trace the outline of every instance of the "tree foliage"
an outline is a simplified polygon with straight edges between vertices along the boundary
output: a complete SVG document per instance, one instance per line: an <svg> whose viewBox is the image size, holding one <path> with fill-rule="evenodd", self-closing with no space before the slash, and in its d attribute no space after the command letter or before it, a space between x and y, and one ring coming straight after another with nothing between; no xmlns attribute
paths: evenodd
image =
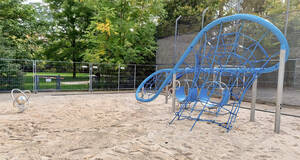
<svg viewBox="0 0 300 160"><path fill-rule="evenodd" d="M157 21L159 17L163 12L161 2L158 0L138 1L134 0L115 0L112 2L109 0L100 0L102 1L97 1L92 5L96 6L96 13L89 27L86 35L87 39L88 49L85 53L85 60L93 62L104 62L125 64L132 63L154 63L154 58L157 47L155 37Z"/></svg>
<svg viewBox="0 0 300 160"><path fill-rule="evenodd" d="M41 42L39 38L41 36L40 31L43 22L34 17L37 15L37 14L34 8L30 5L22 3L22 0L4 0L0 2L0 57L8 58L23 59L29 59L36 58L35 53L41 48L37 45Z"/></svg>
<svg viewBox="0 0 300 160"><path fill-rule="evenodd" d="M37 14L35 8L31 5L22 3L22 0L1 0L0 3L0 58L21 59L32 59L36 58L37 54L41 49L40 45L42 42L40 38L42 34L43 21L36 18ZM18 61L8 61L2 60L0 63L0 74L1 88L10 89L17 87L18 88L22 88L23 74L20 65Z"/></svg>
<svg viewBox="0 0 300 160"><path fill-rule="evenodd" d="M84 36L91 21L91 17L93 16L93 10L89 7L84 2L77 0L46 0L50 7L53 18L52 26L50 30L51 31L48 36L50 45L45 49L45 54L47 59L54 60L61 60L68 61L70 60L74 62L78 61L82 61L83 53L87 47L84 43ZM73 77L76 77L76 63L73 63Z"/></svg>
<svg viewBox="0 0 300 160"><path fill-rule="evenodd" d="M263 17L267 19L275 25L284 33L285 26L286 20L286 13L287 5L286 1L284 2L281 0L244 0L242 4L241 3L242 11L243 13L254 14ZM288 23L287 32L287 39L291 49L291 53L290 58L295 58L298 54L296 50L292 49L300 46L299 32L300 30L300 21L299 17L300 7L300 1L295 0L291 0L290 3L290 7ZM264 42L270 46L272 46L276 44L272 44L270 40L269 42Z"/></svg>
<svg viewBox="0 0 300 160"><path fill-rule="evenodd" d="M0 0L0 57L22 59L41 59L65 61L80 61L116 63L124 64L129 63L154 63L154 59L157 48L156 39L174 35L174 26L176 18L181 15L182 17L179 22L179 33L193 32L197 32L201 29L202 13L205 8L209 8L205 17L205 25L216 18L236 13L235 9L238 5L238 1L232 0L191 0L187 1L177 0L149 0L145 1L139 0L44 0L44 4L24 4L24 0ZM280 0L243 0L240 5L242 13L246 13L255 14L267 18L282 30L284 29L286 5ZM299 17L300 1L292 0L291 3L288 31L288 35L289 43L293 46L300 44L296 34L292 34L299 31L300 22ZM74 72L76 67L74 62Z"/></svg>
<svg viewBox="0 0 300 160"><path fill-rule="evenodd" d="M179 26L178 28L180 33L192 32L199 31L201 28L202 16L202 12L208 7L205 17L205 24L213 20L218 17L221 17L230 13L230 12L224 9L224 5L229 1L227 0L206 0L202 1L196 0L185 1L179 0L171 0L169 1L163 1L164 8L167 13L162 19L159 20L160 24L158 28L158 35L157 33L158 38L161 38L175 34L174 33L174 28L175 22L177 17L182 16L182 17L179 21Z"/></svg>

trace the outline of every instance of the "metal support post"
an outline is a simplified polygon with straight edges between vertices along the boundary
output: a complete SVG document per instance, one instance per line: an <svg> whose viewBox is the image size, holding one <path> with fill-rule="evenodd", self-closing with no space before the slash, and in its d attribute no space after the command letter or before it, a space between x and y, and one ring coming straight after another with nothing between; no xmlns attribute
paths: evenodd
<svg viewBox="0 0 300 160"><path fill-rule="evenodd" d="M35 93L36 95L39 89L39 76L37 75L35 75Z"/></svg>
<svg viewBox="0 0 300 160"><path fill-rule="evenodd" d="M175 94L176 95L175 91L176 93L176 73L177 72L173 73L173 77L172 86L173 90L172 95L172 110L171 110L174 114L176 111L176 106L175 108L176 103L175 99L176 100Z"/></svg>
<svg viewBox="0 0 300 160"><path fill-rule="evenodd" d="M120 63L118 66L118 93L120 90Z"/></svg>
<svg viewBox="0 0 300 160"><path fill-rule="evenodd" d="M288 0L287 3L287 7L286 14L285 23L284 34L286 38L287 35L288 21L289 15L290 1L291 0Z"/></svg>
<svg viewBox="0 0 300 160"><path fill-rule="evenodd" d="M177 46L176 42L177 43L178 27L178 23L179 19L183 16L180 15L180 16L176 18L175 27L174 42L174 49L173 62L173 66L175 66L175 62L177 58ZM177 73L173 74L173 81L172 85L173 83L172 89L173 87L172 100L172 107L171 112L175 113L176 109L175 108L176 103L175 105L175 93L176 85L175 87L176 83L175 85L176 78L176 74ZM166 96L166 105L167 103L167 94ZM174 79L175 77L175 81Z"/></svg>
<svg viewBox="0 0 300 160"><path fill-rule="evenodd" d="M33 60L33 91L36 95L37 91L37 84L38 82L36 72L36 60Z"/></svg>
<svg viewBox="0 0 300 160"><path fill-rule="evenodd" d="M275 126L274 130L276 133L280 133L280 121L281 109L282 101L283 89L284 77L285 59L285 54L286 54L285 50L281 50L280 53L280 61L278 75L277 93L276 109L275 116Z"/></svg>
<svg viewBox="0 0 300 160"><path fill-rule="evenodd" d="M276 133L280 133L280 122L281 108L282 102L283 90L284 78L285 62L285 58L286 50L280 50L280 58L279 67L278 76L277 93L276 109L275 116L275 123L274 130ZM285 28L284 35L287 36L287 30L288 22L289 12L290 0L288 0L287 3L286 17Z"/></svg>
<svg viewBox="0 0 300 160"><path fill-rule="evenodd" d="M56 90L60 90L61 88L61 79L59 74L57 77L56 75Z"/></svg>
<svg viewBox="0 0 300 160"><path fill-rule="evenodd" d="M208 6L207 9L206 7L202 13L202 20L201 31L203 29L204 25L204 18L206 13L209 8Z"/></svg>
<svg viewBox="0 0 300 160"><path fill-rule="evenodd" d="M252 97L251 106L250 121L253 122L255 121L255 108L257 93L257 77L254 78L256 78L254 82L253 81L252 90Z"/></svg>
<svg viewBox="0 0 300 160"><path fill-rule="evenodd" d="M165 104L168 104L168 90L165 96Z"/></svg>
<svg viewBox="0 0 300 160"><path fill-rule="evenodd" d="M93 79L92 81L93 77L93 64L91 63L89 63L89 92L92 92L93 90Z"/></svg>
<svg viewBox="0 0 300 160"><path fill-rule="evenodd" d="M175 33L174 37L175 35L174 40L174 52L173 61L173 65L175 65L176 58L177 56L176 57L177 52L177 48L176 43L177 39L178 27L178 23L179 19L183 16L180 15L176 20L175 25Z"/></svg>

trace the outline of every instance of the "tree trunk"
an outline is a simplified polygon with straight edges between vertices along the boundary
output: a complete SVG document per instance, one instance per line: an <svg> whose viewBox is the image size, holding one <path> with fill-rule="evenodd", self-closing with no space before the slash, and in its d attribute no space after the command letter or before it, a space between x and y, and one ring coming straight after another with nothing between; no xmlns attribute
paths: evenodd
<svg viewBox="0 0 300 160"><path fill-rule="evenodd" d="M76 78L76 64L73 60L73 78Z"/></svg>
<svg viewBox="0 0 300 160"><path fill-rule="evenodd" d="M75 53L76 55L75 51L76 53L75 46L76 48L75 44L76 46L76 41L74 38L72 41L72 45L71 43L72 47L72 54L73 68L73 78L76 78L76 56Z"/></svg>

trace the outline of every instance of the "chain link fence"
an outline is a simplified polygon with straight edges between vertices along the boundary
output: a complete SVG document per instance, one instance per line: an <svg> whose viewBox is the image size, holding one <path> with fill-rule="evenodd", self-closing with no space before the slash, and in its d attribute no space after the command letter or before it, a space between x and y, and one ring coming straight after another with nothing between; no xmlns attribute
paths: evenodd
<svg viewBox="0 0 300 160"><path fill-rule="evenodd" d="M53 61L31 60L0 59L0 92L7 92L14 88L18 88L24 90L30 90L34 92L49 91L122 91L135 90L143 80L158 69L172 67L172 65L151 65L129 64L125 65L113 64L103 64L80 62L74 62L76 63L61 61Z"/></svg>

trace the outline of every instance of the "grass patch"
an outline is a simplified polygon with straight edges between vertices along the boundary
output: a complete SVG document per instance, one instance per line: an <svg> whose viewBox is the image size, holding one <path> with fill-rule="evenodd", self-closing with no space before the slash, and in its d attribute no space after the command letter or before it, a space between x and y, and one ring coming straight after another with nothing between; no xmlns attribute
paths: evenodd
<svg viewBox="0 0 300 160"><path fill-rule="evenodd" d="M89 86L88 84L62 84L62 82L68 82L85 81L89 81L89 73L78 73L76 74L76 78L73 78L73 73L62 73L42 72L38 72L37 75L39 75L39 84L38 89L41 90L55 89L57 88L56 83L57 85L57 80L55 79L51 79L51 82L46 82L46 80L45 76L48 76L55 77L59 75L60 75L61 81L60 79L61 84L60 89L63 90L88 90ZM34 89L33 88L33 73L31 72L27 72L29 73L25 73L24 80L24 88L30 90Z"/></svg>

